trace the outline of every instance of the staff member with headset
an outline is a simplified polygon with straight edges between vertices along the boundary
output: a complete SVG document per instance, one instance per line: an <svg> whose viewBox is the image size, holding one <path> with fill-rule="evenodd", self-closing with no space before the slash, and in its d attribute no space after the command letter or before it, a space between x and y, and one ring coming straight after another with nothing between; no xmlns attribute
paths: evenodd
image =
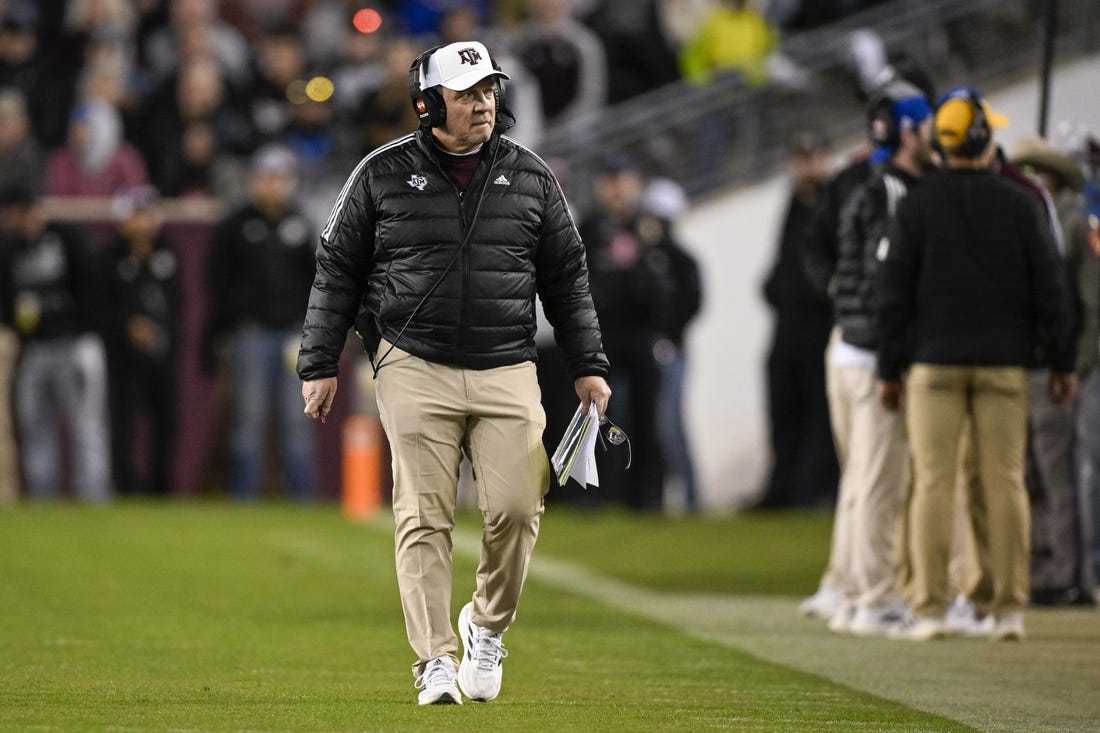
<svg viewBox="0 0 1100 733"><path fill-rule="evenodd" d="M979 495L968 497L971 510L988 529L989 563L993 592L985 612L994 618L993 639L1022 639L1025 633L1022 610L1029 600L1028 501L1024 480L1028 400L1027 368L1039 339L1050 357L1049 396L1060 405L1071 400L1076 386L1074 325L1063 264L1039 204L1027 190L997 176L989 167L995 150L992 128L1007 123L971 88L958 88L945 95L934 116L934 133L945 158L946 168L906 196L880 249L878 332L879 397L887 409L899 409L904 395L914 472L914 488L910 511L910 605L914 614L890 635L908 640L926 640L946 635L944 621L954 491L961 433L968 419L979 468Z"/></svg>
<svg viewBox="0 0 1100 733"><path fill-rule="evenodd" d="M514 619L549 486L549 465L541 440L545 423L535 371L536 294L565 354L580 402L604 415L611 392L605 380L608 365L589 288L584 249L562 191L548 167L530 151L502 134L507 116L501 80L507 78L480 42L458 42L424 51L410 66L410 96L420 119L420 128L367 154L349 177L323 230L298 362L307 416L324 418L337 389L337 361L353 322L375 369L380 416L393 453L396 566L408 637L417 659L413 667L421 704L461 703L462 695L485 702L496 697L501 687L502 636ZM458 470L463 453L470 459L478 485L478 503L484 519L482 549L472 601L463 608L457 620L465 653L458 667L458 640L451 623L452 541Z"/></svg>

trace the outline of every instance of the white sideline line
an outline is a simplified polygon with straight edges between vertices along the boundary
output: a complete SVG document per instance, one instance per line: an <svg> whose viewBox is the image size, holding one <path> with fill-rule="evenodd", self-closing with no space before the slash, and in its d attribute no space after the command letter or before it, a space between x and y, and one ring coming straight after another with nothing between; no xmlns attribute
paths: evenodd
<svg viewBox="0 0 1100 733"><path fill-rule="evenodd" d="M1028 611L1029 640L1024 643L997 643L975 640L911 643L840 636L826 631L824 624L797 616L797 598L749 595L660 593L612 578L577 565L541 556L536 548L528 578L674 629L690 637L745 652L765 661L802 671L991 733L1093 731L1100 716L1100 664L1100 613L1078 610ZM452 535L455 553L475 561L480 557L480 533L456 528Z"/></svg>

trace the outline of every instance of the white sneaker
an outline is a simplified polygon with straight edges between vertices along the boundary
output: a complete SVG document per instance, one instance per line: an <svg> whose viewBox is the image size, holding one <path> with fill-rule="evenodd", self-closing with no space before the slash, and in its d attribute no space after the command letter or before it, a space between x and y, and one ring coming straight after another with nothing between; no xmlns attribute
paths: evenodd
<svg viewBox="0 0 1100 733"><path fill-rule="evenodd" d="M948 607L944 616L945 626L954 633L966 635L978 622L977 610L974 604L963 595L959 595Z"/></svg>
<svg viewBox="0 0 1100 733"><path fill-rule="evenodd" d="M822 618L827 620L832 618L840 606L842 599L841 593L831 588L821 587L811 596L802 601L797 609L802 616Z"/></svg>
<svg viewBox="0 0 1100 733"><path fill-rule="evenodd" d="M984 638L988 639L992 637L996 629L996 621L990 613L979 619L975 619L970 626L959 631L952 631L968 638Z"/></svg>
<svg viewBox="0 0 1100 733"><path fill-rule="evenodd" d="M499 694L502 682L502 659L508 655L502 643L501 634L472 623L473 602L469 602L463 607L459 616L458 625L464 651L458 674L458 684L467 697L476 701L491 701Z"/></svg>
<svg viewBox="0 0 1100 733"><path fill-rule="evenodd" d="M416 689L420 690L418 697L419 705L442 704L462 704L461 694L456 684L456 673L453 660L447 656L442 656L431 660L426 664L423 672L416 681Z"/></svg>
<svg viewBox="0 0 1100 733"><path fill-rule="evenodd" d="M979 618L976 606L964 596L958 596L947 609L944 618L944 625L949 633L969 638L989 638L995 630L995 620L990 614Z"/></svg>
<svg viewBox="0 0 1100 733"><path fill-rule="evenodd" d="M1024 624L1023 611L1015 611L1007 614L997 619L990 638L995 641L1023 641L1026 636Z"/></svg>
<svg viewBox="0 0 1100 733"><path fill-rule="evenodd" d="M897 640L918 641L927 641L946 638L948 632L943 622L936 618L923 617L910 613L900 622L888 632L888 638Z"/></svg>
<svg viewBox="0 0 1100 733"><path fill-rule="evenodd" d="M903 602L898 602L887 605L873 608L859 606L848 625L848 632L857 636L887 636L891 631L904 625L909 613L907 605Z"/></svg>
<svg viewBox="0 0 1100 733"><path fill-rule="evenodd" d="M829 631L839 634L846 634L851 632L851 624L856 614L856 608L854 603L848 602L843 602L829 620L828 627Z"/></svg>

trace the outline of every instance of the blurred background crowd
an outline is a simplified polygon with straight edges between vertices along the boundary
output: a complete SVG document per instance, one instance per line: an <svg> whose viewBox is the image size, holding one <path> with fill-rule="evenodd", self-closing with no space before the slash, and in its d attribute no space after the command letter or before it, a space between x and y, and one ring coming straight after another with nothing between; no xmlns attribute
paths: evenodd
<svg viewBox="0 0 1100 733"><path fill-rule="evenodd" d="M468 38L482 39L512 78L507 97L519 123L508 133L547 159L569 193L588 249L593 288L612 364L617 419L633 438L630 481L612 450L599 493L559 488L553 497L659 511L671 500L685 510L702 509L682 408L689 325L705 303L700 263L674 226L692 202L798 164L789 218L801 216L831 172L829 155L862 137L866 97L886 67L913 62L933 78L959 74L1005 82L1034 67L1042 2L1002 0L982 4L846 0L0 0L0 319L0 497L71 495L94 502L132 493L334 498L340 493L341 417L370 409L367 389L344 389L330 424L314 427L301 418L299 387L292 366L310 283L316 234L348 173L367 151L417 126L407 90L409 63L430 45ZM567 421L572 405L547 333L539 370L550 421L548 448ZM797 498L773 499L777 506L827 506L836 495L836 466L827 441L819 447L814 486L800 484ZM1059 19L1060 42L1091 48L1092 1ZM780 272L769 284L769 299L789 296ZM819 439L828 430L820 413L810 419ZM821 302L795 304L821 315ZM348 369L361 360L350 344ZM783 238L800 230L792 219Z"/></svg>
<svg viewBox="0 0 1100 733"><path fill-rule="evenodd" d="M716 72L731 72L752 88L765 84L780 34L829 24L871 2L773 2L761 7L729 1L453 0L5 0L0 3L0 226L3 236L3 496L45 498L68 495L99 502L117 494L226 493L244 499L276 492L303 499L338 493L339 435L333 427L317 431L300 419L296 380L289 368L312 275L312 252L318 228L349 170L368 151L417 125L407 92L409 64L428 45L466 38L482 38L514 78L509 99L519 121L512 136L538 150L547 132L588 125L607 107L685 78L702 85ZM700 305L694 260L674 242L670 223L688 207L683 187L667 177L653 181L626 152L600 159L596 185L587 189L586 235L600 252L614 239L616 248L596 283L641 465L645 491L610 490L607 495L636 507L660 508L662 488L653 424L676 426L666 442L680 447L670 464L694 498L692 473L680 417L683 330ZM547 391L559 379L547 354ZM568 184L571 171L554 158Z"/></svg>

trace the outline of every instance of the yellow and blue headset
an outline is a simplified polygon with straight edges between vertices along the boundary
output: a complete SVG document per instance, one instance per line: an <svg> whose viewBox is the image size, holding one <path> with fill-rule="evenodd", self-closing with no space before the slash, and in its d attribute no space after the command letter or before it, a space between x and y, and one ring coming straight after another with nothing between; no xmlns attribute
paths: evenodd
<svg viewBox="0 0 1100 733"><path fill-rule="evenodd" d="M968 102L972 111L971 121L965 132L962 142L948 152L953 155L970 158L978 157L989 144L992 132L980 94L971 87L955 87L941 96L936 107L937 111L948 101L957 99ZM938 130L934 132L934 139L940 151L944 149L939 140Z"/></svg>

